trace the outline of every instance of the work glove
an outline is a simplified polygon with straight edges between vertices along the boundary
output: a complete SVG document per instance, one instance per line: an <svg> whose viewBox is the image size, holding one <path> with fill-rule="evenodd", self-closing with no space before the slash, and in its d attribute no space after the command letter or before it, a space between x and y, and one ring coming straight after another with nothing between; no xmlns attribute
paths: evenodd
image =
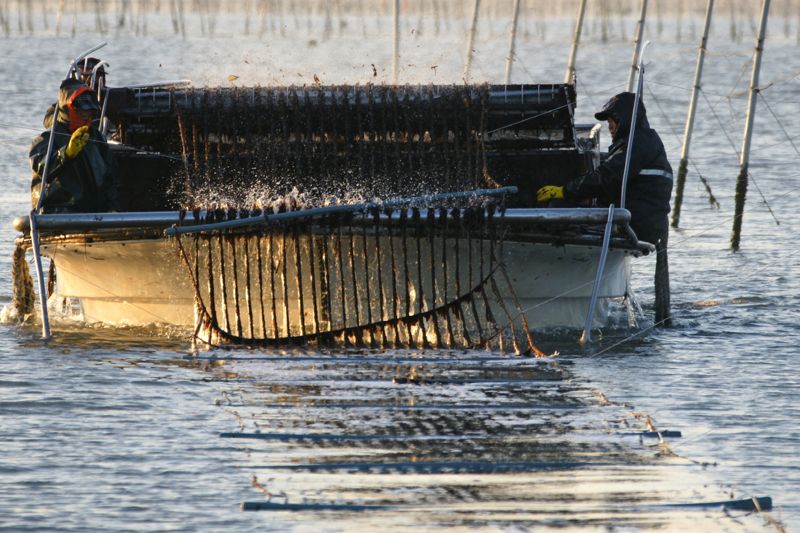
<svg viewBox="0 0 800 533"><path fill-rule="evenodd" d="M547 185L538 189L537 194L537 201L540 203L545 203L551 200L560 200L564 199L564 188L560 186Z"/></svg>
<svg viewBox="0 0 800 533"><path fill-rule="evenodd" d="M73 159L79 155L89 141L90 134L89 133L89 126L85 125L75 130L72 134L67 147L66 146L65 154L69 159Z"/></svg>

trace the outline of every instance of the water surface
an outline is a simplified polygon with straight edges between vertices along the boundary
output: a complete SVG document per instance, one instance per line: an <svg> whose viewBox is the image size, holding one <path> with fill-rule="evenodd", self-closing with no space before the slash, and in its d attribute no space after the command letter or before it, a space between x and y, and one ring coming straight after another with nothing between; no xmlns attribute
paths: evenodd
<svg viewBox="0 0 800 533"><path fill-rule="evenodd" d="M651 331L646 317L639 336L624 328L610 331L588 348L578 347L575 333L546 332L537 336L546 352L560 351L557 366L485 352L287 353L237 351L188 356L189 342L177 332L56 327L56 340L43 346L35 328L0 325L0 473L0 526L10 530L134 530L374 529L389 524L398 527L661 527L672 530L773 528L760 517L651 507L658 504L770 495L777 505L773 516L792 526L800 522L797 404L800 376L794 363L798 341L800 252L797 245L798 154L783 133L798 131L796 43L775 31L764 59L762 80L776 82L762 93L753 147L752 182L745 216L742 252L730 253L728 244L751 44L713 41L692 152L696 167L688 182L681 229L672 233L670 252L675 328ZM217 40L191 35L185 41L154 25L147 38L115 37L101 55L112 63L111 85L188 78L200 84L227 84L230 73L240 76L237 84L311 82L315 73L326 83L371 81L374 63L385 80L392 43L387 35L344 34L327 42L237 35L239 26L219 25ZM0 298L10 301L11 219L29 209L27 144L39 131L44 108L52 101L69 57L100 40L98 35L82 32L79 37L15 36L5 39L0 170L7 180L0 205ZM675 169L694 60L692 45L665 40L652 44L646 101L652 123L661 132ZM630 53L627 43L586 40L579 57L578 120L586 122L607 97L624 87ZM459 81L463 35L454 29L448 34L405 40L402 75L411 82ZM569 41L554 31L545 43L530 37L519 44L516 82L561 80ZM500 80L505 56L504 27L500 24L479 39L475 79ZM658 427L683 431L683 438L668 441L674 456L632 435L645 427L631 412L650 414ZM638 261L633 284L648 316L652 316L652 258ZM242 512L241 501L307 505L299 511ZM709 180L722 208L710 209L696 170ZM594 392L602 391L613 403L603 407ZM254 438L221 438L222 433L247 434Z"/></svg>

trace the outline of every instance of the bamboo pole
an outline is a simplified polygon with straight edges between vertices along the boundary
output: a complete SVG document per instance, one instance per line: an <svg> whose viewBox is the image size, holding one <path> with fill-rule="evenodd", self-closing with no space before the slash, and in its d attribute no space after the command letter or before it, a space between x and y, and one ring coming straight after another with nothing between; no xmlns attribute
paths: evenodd
<svg viewBox="0 0 800 533"><path fill-rule="evenodd" d="M740 33L737 28L738 24L737 25L736 7L733 0L729 0L729 4L730 10L729 12L730 16L729 28L731 41L738 41Z"/></svg>
<svg viewBox="0 0 800 533"><path fill-rule="evenodd" d="M65 0L59 0L59 5L58 5L55 29L56 36L60 35L61 23L64 12L65 6Z"/></svg>
<svg viewBox="0 0 800 533"><path fill-rule="evenodd" d="M790 35L790 26L791 14L792 0L784 0L783 3L783 25L784 37L788 39Z"/></svg>
<svg viewBox="0 0 800 533"><path fill-rule="evenodd" d="M601 22L600 21L601 41L605 44L608 40L609 16L609 9L608 0L602 0L599 6Z"/></svg>
<svg viewBox="0 0 800 533"><path fill-rule="evenodd" d="M620 33L621 41L625 41L627 37L627 33L625 25L625 14L626 16L625 7L622 3L622 0L617 0L617 7L619 18L619 29Z"/></svg>
<svg viewBox="0 0 800 533"><path fill-rule="evenodd" d="M470 72L473 55L473 51L474 41L477 30L477 28L480 4L480 0L475 0L473 10L471 26L467 43L466 58L464 69L464 75L463 77L464 83L469 83Z"/></svg>
<svg viewBox="0 0 800 533"><path fill-rule="evenodd" d="M509 51L506 63L505 76L505 83L506 85L510 83L513 64L515 57L515 48L518 22L520 10L521 0L515 0L514 9L511 28L509 41Z"/></svg>
<svg viewBox="0 0 800 533"><path fill-rule="evenodd" d="M586 0L580 0L573 37L567 68L564 79L564 83L570 83L575 77L575 63L580 40L586 7Z"/></svg>
<svg viewBox="0 0 800 533"><path fill-rule="evenodd" d="M648 0L642 0L640 15L638 22L634 42L634 51L631 63L627 85L627 92L633 92L634 84L636 76L637 67L639 63L639 57L641 52L642 42L647 9Z"/></svg>
<svg viewBox="0 0 800 533"><path fill-rule="evenodd" d="M398 82L399 68L400 27L400 0L394 0L393 5L393 19L394 23L393 50L392 81L395 86Z"/></svg>
<svg viewBox="0 0 800 533"><path fill-rule="evenodd" d="M734 252L739 250L743 215L748 183L748 173L749 157L755 114L756 103L759 90L759 76L770 4L770 0L763 0L760 23L754 53L747 112L740 159L740 172L737 179L735 198L735 213L731 241L731 248Z"/></svg>
<svg viewBox="0 0 800 533"><path fill-rule="evenodd" d="M714 0L708 0L705 17L704 28L701 43L699 47L693 86L685 127L677 180L674 206L672 216L672 227L678 228L688 165L688 161L691 139L697 104L698 94L701 89L701 83L703 66L714 5Z"/></svg>
<svg viewBox="0 0 800 533"><path fill-rule="evenodd" d="M656 26L656 32L658 37L661 37L663 30L663 18L662 7L660 2L656 2L656 17L657 21Z"/></svg>

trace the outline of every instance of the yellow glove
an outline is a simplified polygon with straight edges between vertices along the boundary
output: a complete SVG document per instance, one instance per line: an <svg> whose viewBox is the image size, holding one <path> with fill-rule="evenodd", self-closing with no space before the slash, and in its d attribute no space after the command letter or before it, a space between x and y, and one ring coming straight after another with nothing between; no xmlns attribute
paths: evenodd
<svg viewBox="0 0 800 533"><path fill-rule="evenodd" d="M75 130L72 134L64 154L70 159L73 159L79 155L89 141L89 126L85 125Z"/></svg>
<svg viewBox="0 0 800 533"><path fill-rule="evenodd" d="M551 200L560 200L564 199L564 188L560 186L547 185L537 190L537 201L540 203L545 203Z"/></svg>

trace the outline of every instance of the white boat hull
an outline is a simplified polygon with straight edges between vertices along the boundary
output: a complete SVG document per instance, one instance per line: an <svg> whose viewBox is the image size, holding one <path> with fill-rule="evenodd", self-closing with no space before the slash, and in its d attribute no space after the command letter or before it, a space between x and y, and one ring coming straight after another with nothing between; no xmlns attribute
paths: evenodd
<svg viewBox="0 0 800 533"><path fill-rule="evenodd" d="M42 245L42 254L55 260L57 276L56 289L50 301L53 312L61 312L90 323L135 326L165 324L190 328L195 326L194 287L173 240L152 239L109 241L90 243L52 242ZM599 257L598 246L574 245L554 246L549 244L504 241L502 251L502 260L514 289L512 294L506 283L499 282L497 286L507 308L515 311L517 303L524 311L531 329L563 327L582 328L585 321ZM608 299L626 295L630 270L630 251L610 250L593 322L595 328L606 324ZM277 293L274 299L280 320L285 312L282 293ZM289 293L289 314L298 314L297 295ZM357 279L361 279L363 259L356 258ZM462 288L470 284L465 279L467 268L462 268ZM271 313L271 301L264 305L263 313ZM313 323L307 307L306 312L307 324ZM423 290L430 290L428 280L423 283ZM429 255L423 254L423 264L427 265ZM249 327L243 316L245 330Z"/></svg>

